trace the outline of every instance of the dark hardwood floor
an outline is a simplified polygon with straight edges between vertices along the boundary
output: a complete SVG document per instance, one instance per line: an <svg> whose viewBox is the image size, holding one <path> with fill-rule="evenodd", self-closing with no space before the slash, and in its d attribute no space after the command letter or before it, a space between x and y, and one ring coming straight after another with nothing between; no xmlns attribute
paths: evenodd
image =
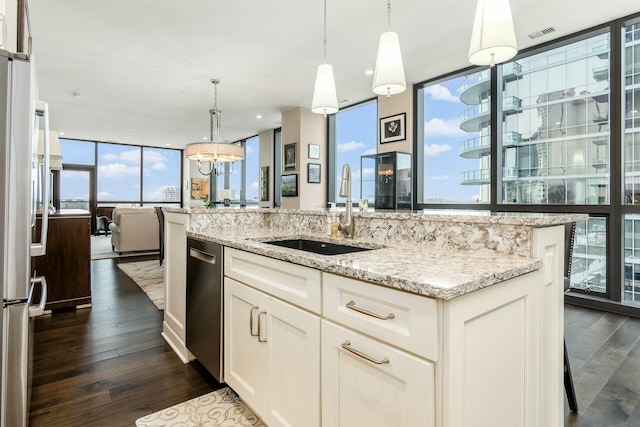
<svg viewBox="0 0 640 427"><path fill-rule="evenodd" d="M132 426L137 418L206 393L221 386L196 363L184 365L160 336L163 315L134 283L116 267L116 262L132 262L134 258L92 261L92 278L93 306L89 309L61 312L36 318L34 327L33 384L30 419L31 426ZM565 425L585 427L598 426L640 426L640 319L633 318L567 305L565 309L565 333L580 411L577 415L570 412L565 400Z"/></svg>
<svg viewBox="0 0 640 427"><path fill-rule="evenodd" d="M217 389L221 386L197 364L183 364L160 335L162 329L163 311L158 310L132 280L116 267L115 263L154 258L92 260L92 308L60 312L34 319L33 382L30 417L30 426L133 426L137 418Z"/></svg>
<svg viewBox="0 0 640 427"><path fill-rule="evenodd" d="M570 413L565 398L565 426L596 427L612 427L616 426L635 427L640 426L640 319L634 318L573 306L565 305L565 336L578 402L579 414Z"/></svg>

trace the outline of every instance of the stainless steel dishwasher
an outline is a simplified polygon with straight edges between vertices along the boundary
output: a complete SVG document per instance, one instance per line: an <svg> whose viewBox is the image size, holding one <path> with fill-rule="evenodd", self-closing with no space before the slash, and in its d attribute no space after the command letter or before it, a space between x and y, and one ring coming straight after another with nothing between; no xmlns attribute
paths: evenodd
<svg viewBox="0 0 640 427"><path fill-rule="evenodd" d="M224 382L223 373L223 249L221 245L196 239L187 238L187 278L186 301L186 347L208 371L220 382Z"/></svg>

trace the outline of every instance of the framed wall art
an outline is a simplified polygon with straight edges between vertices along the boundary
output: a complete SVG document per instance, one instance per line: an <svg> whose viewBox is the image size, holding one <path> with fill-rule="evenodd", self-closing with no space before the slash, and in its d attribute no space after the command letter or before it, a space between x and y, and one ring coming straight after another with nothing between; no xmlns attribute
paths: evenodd
<svg viewBox="0 0 640 427"><path fill-rule="evenodd" d="M269 201L269 166L264 166L260 168L260 201Z"/></svg>
<svg viewBox="0 0 640 427"><path fill-rule="evenodd" d="M307 180L308 183L321 183L321 164L315 163L308 163Z"/></svg>
<svg viewBox="0 0 640 427"><path fill-rule="evenodd" d="M209 198L209 178L191 178L191 199L196 200L201 200Z"/></svg>
<svg viewBox="0 0 640 427"><path fill-rule="evenodd" d="M402 113L396 115L385 117L380 119L380 144L392 142L401 141L406 139L406 113Z"/></svg>
<svg viewBox="0 0 640 427"><path fill-rule="evenodd" d="M283 156L284 154L284 170L296 170L296 147L297 143L288 144L284 145Z"/></svg>
<svg viewBox="0 0 640 427"><path fill-rule="evenodd" d="M308 158L311 159L320 159L320 146L316 144L309 144L308 149Z"/></svg>
<svg viewBox="0 0 640 427"><path fill-rule="evenodd" d="M282 175L281 180L281 197L298 197L298 174L291 174L289 175Z"/></svg>

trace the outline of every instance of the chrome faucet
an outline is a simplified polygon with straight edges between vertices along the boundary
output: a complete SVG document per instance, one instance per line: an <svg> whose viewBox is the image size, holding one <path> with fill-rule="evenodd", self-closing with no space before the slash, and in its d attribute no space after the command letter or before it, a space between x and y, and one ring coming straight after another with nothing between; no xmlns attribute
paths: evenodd
<svg viewBox="0 0 640 427"><path fill-rule="evenodd" d="M355 229L352 210L351 187L351 169L349 165L345 163L342 169L341 184L339 192L339 197L346 197L346 211L340 215L340 219L338 228L346 238L353 238Z"/></svg>

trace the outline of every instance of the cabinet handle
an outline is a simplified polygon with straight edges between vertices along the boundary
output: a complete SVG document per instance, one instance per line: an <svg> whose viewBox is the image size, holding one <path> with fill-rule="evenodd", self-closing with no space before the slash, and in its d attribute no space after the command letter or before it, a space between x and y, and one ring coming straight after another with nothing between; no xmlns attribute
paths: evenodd
<svg viewBox="0 0 640 427"><path fill-rule="evenodd" d="M395 315L392 313L387 314L389 315L383 316L382 316L362 308L356 306L354 300L350 300L346 305L347 308L366 315L372 317L382 320L387 320L394 319Z"/></svg>
<svg viewBox="0 0 640 427"><path fill-rule="evenodd" d="M268 313L265 311L261 311L258 315L258 341L262 343L263 343L267 342L266 335L263 341L263 339L261 339L261 324L262 324L260 316L264 314L266 315Z"/></svg>
<svg viewBox="0 0 640 427"><path fill-rule="evenodd" d="M355 349L350 346L350 342L351 341L347 340L343 343L341 344L342 348L354 354L375 364L379 365L386 364L390 363L390 360L386 357L381 360L381 361L374 359L371 357L360 351Z"/></svg>
<svg viewBox="0 0 640 427"><path fill-rule="evenodd" d="M258 333L254 333L254 311L259 309L259 307L257 306L253 306L250 311L250 324L249 322L250 329L250 335L253 336L258 336L259 332Z"/></svg>

